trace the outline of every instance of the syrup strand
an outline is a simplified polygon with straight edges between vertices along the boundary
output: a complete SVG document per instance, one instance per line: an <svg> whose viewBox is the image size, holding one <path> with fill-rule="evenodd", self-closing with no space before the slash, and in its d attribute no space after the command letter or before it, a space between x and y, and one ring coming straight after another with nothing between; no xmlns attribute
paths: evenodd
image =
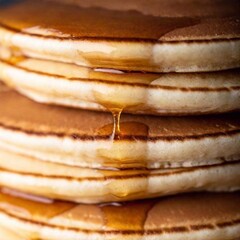
<svg viewBox="0 0 240 240"><path fill-rule="evenodd" d="M111 110L113 118L113 124L114 122L113 126L112 137L114 139L120 139L121 134L121 130L120 125L121 114L123 110L124 109L114 109L112 110Z"/></svg>

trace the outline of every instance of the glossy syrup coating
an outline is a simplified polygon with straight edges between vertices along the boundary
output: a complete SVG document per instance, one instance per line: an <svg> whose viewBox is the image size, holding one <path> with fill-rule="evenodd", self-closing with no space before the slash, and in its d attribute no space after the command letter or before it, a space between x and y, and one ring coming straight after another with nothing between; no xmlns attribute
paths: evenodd
<svg viewBox="0 0 240 240"><path fill-rule="evenodd" d="M46 1L40 1L23 0L19 1L9 1L0 5L0 24L16 31L20 31L25 33L65 38L101 39L142 41L167 41L198 40L230 38L240 37L240 8L238 0L224 1L214 0L194 1L190 0L184 1L164 1L160 0L143 1L131 0L124 4L124 6L117 1L98 1L94 0L88 1L65 1L72 4L61 4L65 0L52 2Z"/></svg>

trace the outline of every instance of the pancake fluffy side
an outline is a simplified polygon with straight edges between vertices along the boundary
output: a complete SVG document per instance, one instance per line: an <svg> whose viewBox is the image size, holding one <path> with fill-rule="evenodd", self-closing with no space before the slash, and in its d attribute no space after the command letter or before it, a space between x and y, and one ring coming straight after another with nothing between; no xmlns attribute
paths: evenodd
<svg viewBox="0 0 240 240"><path fill-rule="evenodd" d="M185 115L219 113L232 111L240 109L240 69L207 73L175 73L161 74L115 71L108 69L93 69L69 64L23 57L16 57L12 56L6 60L2 59L0 62L0 78L6 83L32 99L44 103L65 105L69 107L76 107L88 109L106 111L110 106L114 107L123 108L123 112L139 113L159 115Z"/></svg>

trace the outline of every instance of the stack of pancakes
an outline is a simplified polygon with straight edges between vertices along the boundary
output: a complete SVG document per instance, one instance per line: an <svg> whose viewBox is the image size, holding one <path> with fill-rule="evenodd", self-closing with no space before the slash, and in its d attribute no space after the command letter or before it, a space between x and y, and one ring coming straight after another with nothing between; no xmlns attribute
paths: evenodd
<svg viewBox="0 0 240 240"><path fill-rule="evenodd" d="M0 240L24 239L75 240L103 240L107 239L148 240L240 240L240 34L240 4L238 0L183 0L129 0L125 2L117 0L59 0L49 1L14 0L0 2L0 211Z"/></svg>

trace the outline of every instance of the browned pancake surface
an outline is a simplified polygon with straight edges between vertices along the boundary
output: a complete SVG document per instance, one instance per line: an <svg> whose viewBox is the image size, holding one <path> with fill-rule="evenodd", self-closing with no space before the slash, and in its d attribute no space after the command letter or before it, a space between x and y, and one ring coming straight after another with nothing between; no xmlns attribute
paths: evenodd
<svg viewBox="0 0 240 240"><path fill-rule="evenodd" d="M71 220L89 222L98 226L98 232L113 231L126 231L130 233L133 231L137 232L145 230L153 233L156 232L162 233L167 232L185 232L194 230L222 228L240 223L240 207L239 209L240 196L240 192L230 193L193 193L148 200L144 200L126 203L115 203L91 205L77 204L59 201L53 201L49 199L40 198L6 189L4 189L0 196L0 210L22 219L28 219L34 222L37 221L44 222L51 225L50 219L60 217ZM61 221L60 227L64 225L65 221ZM72 230L77 230L77 228L71 227ZM84 231L81 227L79 230Z"/></svg>
<svg viewBox="0 0 240 240"><path fill-rule="evenodd" d="M44 1L19 0L21 1L3 1L0 5L0 24L5 27L15 31L20 31L24 33L29 33L51 37L74 38L88 38L119 40L176 41L187 40L200 40L219 39L240 38L240 2L237 0L207 0L199 1L190 0L182 1L172 0L168 1L160 0L131 0L124 2L113 0L102 1L95 0L85 1L83 0L67 1L75 4L61 4L66 0L52 2Z"/></svg>

